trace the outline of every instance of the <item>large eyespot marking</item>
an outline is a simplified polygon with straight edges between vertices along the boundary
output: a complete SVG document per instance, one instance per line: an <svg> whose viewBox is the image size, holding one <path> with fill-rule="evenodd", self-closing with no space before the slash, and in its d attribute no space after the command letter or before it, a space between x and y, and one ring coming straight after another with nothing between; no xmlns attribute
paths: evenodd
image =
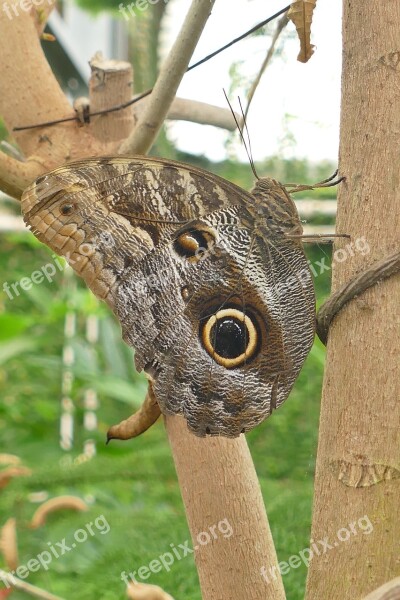
<svg viewBox="0 0 400 600"><path fill-rule="evenodd" d="M179 232L173 243L174 251L180 256L186 258L191 262L197 262L203 257L206 252L210 250L215 243L216 239L215 233L212 229L205 226L205 225L200 224L198 225L192 225L189 229Z"/></svg>
<svg viewBox="0 0 400 600"><path fill-rule="evenodd" d="M202 323L200 332L202 344L210 356L220 365L229 369L235 368L241 366L255 356L260 344L260 334L258 325L254 316L235 308L226 308L218 311Z"/></svg>

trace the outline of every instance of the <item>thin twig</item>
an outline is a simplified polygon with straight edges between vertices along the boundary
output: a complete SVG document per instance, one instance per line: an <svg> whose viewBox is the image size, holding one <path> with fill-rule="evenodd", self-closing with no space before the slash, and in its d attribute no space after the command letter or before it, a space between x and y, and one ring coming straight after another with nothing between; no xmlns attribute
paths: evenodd
<svg viewBox="0 0 400 600"><path fill-rule="evenodd" d="M251 87L248 94L247 103L246 109L244 115L245 119L247 118L248 112L255 93L263 75L274 54L275 47L280 35L288 23L287 11L283 16L278 22L269 48L266 56L263 62L258 74Z"/></svg>
<svg viewBox="0 0 400 600"><path fill-rule="evenodd" d="M120 147L120 154L145 154L151 147L166 117L180 83L188 67L189 62L212 10L215 0L192 0L192 3L179 34L168 55L163 65L143 115L139 120L135 128Z"/></svg>
<svg viewBox="0 0 400 600"><path fill-rule="evenodd" d="M322 306L319 311L317 317L317 333L322 343L326 344L331 323L335 317L347 303L363 293L369 288L386 279L400 272L400 252L396 252L376 262L350 280L334 293L330 297Z"/></svg>
<svg viewBox="0 0 400 600"><path fill-rule="evenodd" d="M54 595L42 589L32 585L15 577L15 576L1 569L0 570L0 579L9 587L15 588L42 600L64 600L63 598Z"/></svg>

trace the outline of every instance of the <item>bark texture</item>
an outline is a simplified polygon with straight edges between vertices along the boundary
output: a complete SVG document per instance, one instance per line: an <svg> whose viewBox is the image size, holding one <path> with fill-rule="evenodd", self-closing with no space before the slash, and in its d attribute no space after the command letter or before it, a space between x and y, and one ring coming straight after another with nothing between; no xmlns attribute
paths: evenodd
<svg viewBox="0 0 400 600"><path fill-rule="evenodd" d="M285 595L281 578L277 569L277 558L257 477L244 435L234 439L220 438L199 438L190 433L183 417L165 417L167 431L172 450L195 551L195 559L200 581L203 600L285 600ZM275 565L276 580L271 576L268 583L262 576L260 569L264 566L269 574ZM209 532L210 542L202 544L206 539L201 532ZM217 527L220 522L226 522L220 528L227 533L226 538ZM209 530L214 526L215 536Z"/></svg>
<svg viewBox="0 0 400 600"><path fill-rule="evenodd" d="M343 600L363 597L398 574L400 527L399 513L400 467L400 316L399 312L400 276L395 275L367 291L344 307L332 323L329 335L320 424L312 534L313 541L328 537L331 548L313 557L310 565L306 600ZM362 0L344 0L343 31L344 54L343 59L340 161L340 174L347 178L339 190L337 223L338 231L351 234L354 247L364 248L363 252L349 249L347 241L339 244L333 271L334 291L367 266L399 250L400 212L400 112L399 108L400 56L400 5L397 1L369 2ZM371 522L373 529L368 533L367 519Z"/></svg>
<svg viewBox="0 0 400 600"><path fill-rule="evenodd" d="M132 99L133 85L133 77L132 66L127 62L112 60L105 60L101 54L97 54L90 62L91 71L90 88L90 112L95 113L128 102ZM96 138L105 143L106 141L118 143L122 139L130 132L134 125L133 112L133 105L115 112L101 114L92 118L92 133Z"/></svg>

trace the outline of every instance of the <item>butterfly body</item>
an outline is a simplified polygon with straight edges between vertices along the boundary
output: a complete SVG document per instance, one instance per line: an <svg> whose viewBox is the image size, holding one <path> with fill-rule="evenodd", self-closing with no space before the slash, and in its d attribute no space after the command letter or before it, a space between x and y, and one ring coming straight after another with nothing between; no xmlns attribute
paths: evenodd
<svg viewBox="0 0 400 600"><path fill-rule="evenodd" d="M135 349L135 362L138 370L144 370L153 383L154 393L163 413L183 415L195 435L222 435L234 437L258 424L286 399L313 342L315 323L314 293L311 276L299 237L302 230L296 208L285 188L272 179L260 179L251 194L212 174L189 165L147 157L93 158L73 163L42 176L24 192L22 204L24 219L38 238L66 258L95 294L109 305L120 322L124 340Z"/></svg>

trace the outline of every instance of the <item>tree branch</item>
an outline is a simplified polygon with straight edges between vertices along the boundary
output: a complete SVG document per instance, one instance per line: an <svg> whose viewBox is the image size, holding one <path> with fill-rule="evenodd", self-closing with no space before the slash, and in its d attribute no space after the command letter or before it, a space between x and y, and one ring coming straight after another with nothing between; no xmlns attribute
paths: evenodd
<svg viewBox="0 0 400 600"><path fill-rule="evenodd" d="M398 577L385 584L372 592L365 597L364 600L395 600L400 598L400 577Z"/></svg>
<svg viewBox="0 0 400 600"><path fill-rule="evenodd" d="M230 109L220 107L197 101L175 97L167 114L166 118L169 120L182 120L225 129L231 131L236 130L236 125ZM147 97L134 105L135 116L137 120L141 119L147 106L149 99ZM240 116L236 114L238 121L240 121Z"/></svg>
<svg viewBox="0 0 400 600"><path fill-rule="evenodd" d="M151 147L166 117L182 78L186 71L190 60L214 4L215 0L192 0L192 3L180 32L161 70L145 111L134 130L120 147L120 154L145 154Z"/></svg>
<svg viewBox="0 0 400 600"><path fill-rule="evenodd" d="M131 100L133 89L133 72L131 64L125 61L107 60L98 52L90 61L90 65L92 73L89 84L90 102L90 111L95 112L103 110L111 106L122 104ZM133 106L128 106L127 108L115 112L94 116L91 121L91 129L93 136L105 144L115 141L119 145L125 138L128 131L132 130L134 119Z"/></svg>
<svg viewBox="0 0 400 600"><path fill-rule="evenodd" d="M10 133L14 127L23 124L31 124L64 117L71 114L73 110L58 83L48 64L41 47L34 15L21 10L18 16L10 20L4 11L0 10L0 64L8 66L0 70L0 113ZM0 189L18 199L23 189L40 173L78 157L103 154L104 146L91 135L90 127L80 129L75 122L63 124L53 128L46 127L18 132L14 136L24 156L29 157L25 163L20 163L3 154L0 155Z"/></svg>
<svg viewBox="0 0 400 600"><path fill-rule="evenodd" d="M244 436L234 439L220 437L198 438L188 431L185 420L181 417L166 416L165 421L194 547L203 600L246 598L253 600L285 600L285 595L277 563L277 559L258 480L250 453ZM213 525L216 533L208 543L201 545L196 537L202 532L209 532ZM226 538L216 527L223 522ZM264 566L267 580L260 571Z"/></svg>
<svg viewBox="0 0 400 600"><path fill-rule="evenodd" d="M252 100L263 75L273 56L276 44L282 32L288 23L287 13L285 13L278 22L269 48L265 59L264 60L257 76L252 84L248 94L246 110L245 111L245 118L247 117Z"/></svg>
<svg viewBox="0 0 400 600"><path fill-rule="evenodd" d="M0 578L8 587L12 587L42 600L64 600L60 597L52 594L44 590L19 579L4 570L0 569Z"/></svg>
<svg viewBox="0 0 400 600"><path fill-rule="evenodd" d="M187 99L175 98L167 115L167 119L174 120L183 120L225 129L233 132L236 128L236 124L230 110L205 103ZM242 118L237 114L238 121Z"/></svg>
<svg viewBox="0 0 400 600"><path fill-rule="evenodd" d="M17 199L20 199L23 191L27 186L42 170L39 163L33 161L27 162L22 162L0 151L0 190L8 195Z"/></svg>

